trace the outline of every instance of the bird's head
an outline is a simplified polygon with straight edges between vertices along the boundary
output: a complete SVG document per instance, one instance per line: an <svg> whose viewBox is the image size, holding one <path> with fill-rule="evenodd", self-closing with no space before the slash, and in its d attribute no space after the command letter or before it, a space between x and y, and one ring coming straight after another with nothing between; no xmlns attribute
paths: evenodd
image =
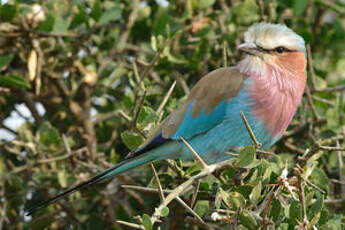
<svg viewBox="0 0 345 230"><path fill-rule="evenodd" d="M245 68L254 69L259 69L263 70L265 66L269 66L290 71L304 71L306 66L306 51L304 39L285 25L260 22L253 25L244 33L244 42L238 46L239 50L247 54L244 62L240 63L243 65L250 65Z"/></svg>

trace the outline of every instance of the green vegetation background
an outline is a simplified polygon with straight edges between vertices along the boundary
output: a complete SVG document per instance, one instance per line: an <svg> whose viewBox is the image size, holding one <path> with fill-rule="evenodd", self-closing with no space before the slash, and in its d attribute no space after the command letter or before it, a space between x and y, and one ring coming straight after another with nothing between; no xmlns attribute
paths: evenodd
<svg viewBox="0 0 345 230"><path fill-rule="evenodd" d="M193 85L204 75L214 69L235 64L242 56L235 48L242 40L244 31L254 22L265 21L286 24L303 37L312 50L312 68L308 69L310 95L306 95L286 135L269 151L276 154L255 153L255 149L249 147L225 169L203 179L200 184L195 203L192 188L180 196L192 208L194 213L174 200L160 215L161 223L156 223L153 228L172 229L345 229L345 178L344 156L345 110L344 88L345 75L345 2L341 0L244 0L197 0L157 1L124 0L120 1L100 0L71 1L65 0L27 1L18 0L0 4L0 129L13 136L13 140L0 140L0 229L131 229L116 220L129 222L148 229L152 228L151 217L160 202L158 193L122 188L123 184L157 188L151 167L144 166L108 181L77 192L51 206L39 210L35 216L25 216L25 209L92 176L124 158L127 153L138 146L152 129L184 99ZM173 189L203 169L197 162L154 162L164 189ZM15 114L27 121L14 130L4 121ZM18 105L26 106L32 116L24 116ZM281 176L285 168L291 172L288 177ZM44 114L37 108L37 104L44 108ZM172 95L165 96L173 85Z"/></svg>

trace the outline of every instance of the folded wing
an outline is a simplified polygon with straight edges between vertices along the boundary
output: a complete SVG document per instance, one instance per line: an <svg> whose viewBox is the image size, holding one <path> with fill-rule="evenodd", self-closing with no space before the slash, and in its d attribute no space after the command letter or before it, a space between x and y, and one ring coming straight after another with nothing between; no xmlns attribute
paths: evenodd
<svg viewBox="0 0 345 230"><path fill-rule="evenodd" d="M140 148L131 155L136 156L159 146L167 142L178 140L182 137L188 139L200 134L206 132L222 122L226 117L227 106L230 100L238 95L243 86L243 83L247 76L240 73L235 67L229 67L225 68L220 68L211 72L201 79L193 88L186 101L170 114L150 136L146 142L142 144Z"/></svg>

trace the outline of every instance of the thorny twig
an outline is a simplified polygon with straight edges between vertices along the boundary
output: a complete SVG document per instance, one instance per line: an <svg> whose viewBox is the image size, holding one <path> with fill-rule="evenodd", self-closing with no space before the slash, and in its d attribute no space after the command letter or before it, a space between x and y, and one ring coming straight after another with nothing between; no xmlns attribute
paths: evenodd
<svg viewBox="0 0 345 230"><path fill-rule="evenodd" d="M253 142L254 147L256 148L260 148L262 145L262 144L258 142L248 122L243 112L241 110L240 114L241 112L241 116L248 132Z"/></svg>
<svg viewBox="0 0 345 230"><path fill-rule="evenodd" d="M150 163L151 167L153 171L154 175L157 185L161 202L163 202L165 198L164 195L162 187L160 182L159 179L158 175L153 164L154 163Z"/></svg>
<svg viewBox="0 0 345 230"><path fill-rule="evenodd" d="M182 141L192 153L194 155L195 159L199 161L203 167L203 168L207 168L208 166L204 160L199 156L189 143L182 137L180 138Z"/></svg>

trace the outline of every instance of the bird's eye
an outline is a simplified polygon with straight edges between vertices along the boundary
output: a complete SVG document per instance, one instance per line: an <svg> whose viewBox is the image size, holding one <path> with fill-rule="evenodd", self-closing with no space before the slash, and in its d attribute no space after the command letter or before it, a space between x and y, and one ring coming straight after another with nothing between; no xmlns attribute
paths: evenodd
<svg viewBox="0 0 345 230"><path fill-rule="evenodd" d="M283 53L285 50L285 48L283 47L277 47L275 50L279 53Z"/></svg>

